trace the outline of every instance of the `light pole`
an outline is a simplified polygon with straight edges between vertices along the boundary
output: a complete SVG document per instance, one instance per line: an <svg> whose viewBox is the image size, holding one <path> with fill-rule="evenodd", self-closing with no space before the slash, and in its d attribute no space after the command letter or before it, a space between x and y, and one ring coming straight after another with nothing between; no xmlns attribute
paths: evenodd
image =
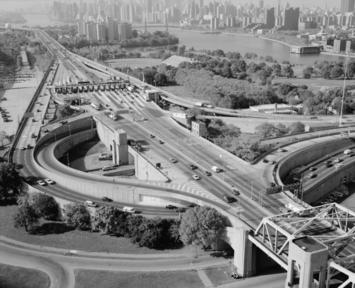
<svg viewBox="0 0 355 288"><path fill-rule="evenodd" d="M339 127L343 127L342 126L343 110L345 94L346 84L347 73L349 56L348 53L345 61L344 74L343 89L342 93L341 106L339 120Z"/></svg>

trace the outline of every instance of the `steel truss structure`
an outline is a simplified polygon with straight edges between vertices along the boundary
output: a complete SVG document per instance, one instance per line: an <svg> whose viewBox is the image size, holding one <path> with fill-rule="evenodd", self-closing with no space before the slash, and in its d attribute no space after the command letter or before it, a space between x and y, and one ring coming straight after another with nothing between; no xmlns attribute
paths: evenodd
<svg viewBox="0 0 355 288"><path fill-rule="evenodd" d="M328 247L329 255L327 279L327 287L340 287L338 288L350 287L355 288L355 212L354 212L336 203L332 203L295 212L291 212L264 218L254 233L254 238L275 255L287 264L289 244L292 240L306 236L314 238ZM329 286L331 282L333 286Z"/></svg>

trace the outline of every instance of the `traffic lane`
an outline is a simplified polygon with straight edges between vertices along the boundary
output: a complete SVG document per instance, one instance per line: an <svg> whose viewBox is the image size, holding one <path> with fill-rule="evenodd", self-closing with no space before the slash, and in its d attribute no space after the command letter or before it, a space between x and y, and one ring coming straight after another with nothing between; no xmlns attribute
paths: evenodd
<svg viewBox="0 0 355 288"><path fill-rule="evenodd" d="M168 185L162 186L158 186L154 183L148 183L140 181L141 182L135 182L120 180L121 182L117 182L117 184L126 185L145 189L154 190L161 190L161 191L177 193L191 197L196 198L196 200L202 200L206 202L212 202L208 199L204 199L198 195L192 195L189 193L172 188ZM57 160L53 158L53 147L56 143L52 143L52 144L45 147L40 151L45 155L40 156L47 169L49 169L58 173L62 173L69 176L67 168L65 165L54 165L53 163L57 161ZM78 181L85 181L85 180L106 182L112 184L112 179L104 179L104 177L92 175L71 169L71 172L76 172ZM225 207L226 205L224 204L221 206Z"/></svg>
<svg viewBox="0 0 355 288"><path fill-rule="evenodd" d="M34 269L39 270L45 273L50 279L50 288L74 287L75 279L74 275L63 266L58 263L47 256L41 255L37 252L25 248L17 247L13 246L0 241L0 262L2 263L19 267Z"/></svg>
<svg viewBox="0 0 355 288"><path fill-rule="evenodd" d="M321 169L316 172L310 172L313 173L317 173L315 178L311 178L310 174L305 180L303 177L303 181L302 184L305 191L306 191L317 185L318 182L323 181L328 178L332 176L334 174L334 170L341 169L343 169L350 166L350 165L354 165L355 161L355 157L348 157L350 158L346 159L340 163L333 164L333 166L331 167L326 167ZM338 168L334 165L336 165L339 164Z"/></svg>
<svg viewBox="0 0 355 288"><path fill-rule="evenodd" d="M102 206L111 206L121 208L128 206L133 207L137 209L137 211L142 211L142 214L146 215L157 216L162 216L177 217L177 213L173 211L168 210L164 208L159 208L152 206L133 205L132 203L127 204L116 202L108 202L102 201L102 199L85 195L72 190L69 190L61 186L60 183L57 183L53 185L40 186L39 184L31 185L37 189L45 193L70 201L79 202L83 202L87 200L95 201ZM31 152L25 151L21 157L19 153L16 156L18 162L24 164L24 169L20 174L26 177L31 176L41 179L47 178L46 175L41 175L33 164ZM24 160L19 160L22 158Z"/></svg>

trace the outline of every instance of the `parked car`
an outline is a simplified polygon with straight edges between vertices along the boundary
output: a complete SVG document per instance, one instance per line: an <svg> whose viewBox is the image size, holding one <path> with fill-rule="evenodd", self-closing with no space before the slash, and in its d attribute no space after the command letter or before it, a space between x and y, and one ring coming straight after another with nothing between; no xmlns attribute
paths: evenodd
<svg viewBox="0 0 355 288"><path fill-rule="evenodd" d="M165 208L170 210L174 210L178 208L177 206L171 205L169 204L168 206L167 204Z"/></svg>

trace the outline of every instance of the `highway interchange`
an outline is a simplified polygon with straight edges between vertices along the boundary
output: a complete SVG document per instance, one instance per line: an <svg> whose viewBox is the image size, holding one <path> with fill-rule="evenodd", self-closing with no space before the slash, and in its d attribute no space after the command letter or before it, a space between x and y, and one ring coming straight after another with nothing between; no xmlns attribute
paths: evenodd
<svg viewBox="0 0 355 288"><path fill-rule="evenodd" d="M256 168L207 142L192 135L173 121L167 113L158 109L153 103L145 102L139 92L117 91L96 92L97 101L116 110L127 106L132 112L128 116L113 123L127 131L130 138L147 142L148 149L152 150L163 159L167 159L162 165L172 165L168 159L174 158L179 160L174 166L190 179L186 185L202 191L200 195L191 195L197 200L211 201L211 205L215 205L232 216L240 218L252 228L256 227L262 218L279 213L280 207L284 207L289 200L285 195L263 195L266 188L270 184L261 165ZM72 170L59 162L53 155L53 149L61 140L59 136L54 133L53 137L58 138L50 141L39 150L30 149L22 150L21 147L35 146L36 139L29 136L33 134L38 135L42 124L41 119L37 119L36 110L42 110L49 100L48 87L44 86L33 109L36 121L28 120L13 156L13 161L24 165L22 172L25 177L32 176L40 178L48 178L38 168L37 164L49 171L53 171L71 177L76 176L78 181L95 180L105 182L113 182L105 177L95 176L82 172ZM74 266L76 261L80 262L79 267L94 267L95 269L110 270L111 265L120 265L122 258L122 254L110 263L104 256L101 260L90 256L73 259L66 257L61 250L58 257L51 248L44 253L40 251L28 252L24 244L19 244L15 247L5 239L0 239L0 247L5 248L0 250L1 255L5 257L15 254L21 257L43 257L49 259L47 264L43 265L42 261L39 269L44 271L53 276L52 287L74 287L73 275L66 271L59 275L58 269L54 267L52 273L48 271L53 263L59 261L62 268L67 264ZM105 73L88 69L82 57L77 57L64 51L60 45L42 32L38 33L49 48L59 59L59 68L56 76L54 72L47 77L53 84L55 76L64 79L68 69L71 76L80 79L87 79L88 75L96 74L98 79L104 77ZM69 189L61 183L44 187L34 186L39 190L69 201L84 201L89 199L103 204L99 197L92 197L78 193ZM174 212L158 207L136 205L137 209L148 215L155 215L171 217L175 216ZM171 265L171 269L181 269L191 260L185 258L173 266L171 260L155 263L158 268ZM241 194L237 203L229 204L224 201L224 195L233 196L232 187L237 188ZM182 187L173 183L156 186L156 190L169 188L176 193L186 193ZM197 184L190 178L192 173L189 164L195 164L199 168L196 173L202 178ZM221 173L206 177L204 171L210 170L215 164L225 170ZM145 260L140 259L141 262L132 260L132 268L145 270ZM138 186L144 184L118 181L118 185ZM70 137L81 131L71 131L69 127L65 137ZM330 169L325 169L324 175L318 172L320 177L329 177L331 173ZM205 193L210 193L215 202L201 197ZM319 172L324 159L318 163L312 163L312 167L317 167ZM51 131L63 125L58 123L49 125ZM133 115L137 115L146 121L133 121ZM121 73L111 70L107 73L123 77ZM122 207L128 203L104 204ZM351 164L351 157L347 157L343 164ZM334 157L339 157L343 151L338 151L338 155L330 155ZM164 140L164 144L160 144L158 139ZM203 265L207 266L211 264L207 261ZM253 191L258 191L255 198ZM56 259L52 264L51 258ZM270 163L263 166L270 167ZM84 68L90 71L83 72ZM126 268L129 269L128 260ZM155 135L154 139L149 135Z"/></svg>

